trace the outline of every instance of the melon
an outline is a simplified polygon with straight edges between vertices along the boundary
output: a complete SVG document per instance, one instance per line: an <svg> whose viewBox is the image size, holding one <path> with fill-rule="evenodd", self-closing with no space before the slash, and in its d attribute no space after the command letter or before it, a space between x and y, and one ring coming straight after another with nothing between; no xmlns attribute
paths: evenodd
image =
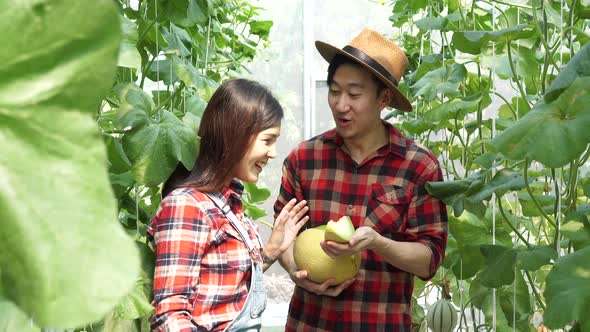
<svg viewBox="0 0 590 332"><path fill-rule="evenodd" d="M349 216L343 216L337 221L330 220L326 225L325 232L325 240L329 240L341 243L347 243L354 234L355 230L354 226Z"/></svg>
<svg viewBox="0 0 590 332"><path fill-rule="evenodd" d="M455 309L451 303L445 299L441 299L436 302L430 306L427 316L427 324L430 329L434 332L452 332L456 326L458 322L457 313Z"/></svg>
<svg viewBox="0 0 590 332"><path fill-rule="evenodd" d="M299 234L294 243L294 259L298 270L306 270L308 274L308 279L317 283L322 283L331 278L335 278L336 282L335 284L339 284L354 277L359 270L361 261L361 253L350 256L340 256L333 258L327 255L321 247L320 243L325 237L325 227L321 226L320 227L307 229Z"/></svg>

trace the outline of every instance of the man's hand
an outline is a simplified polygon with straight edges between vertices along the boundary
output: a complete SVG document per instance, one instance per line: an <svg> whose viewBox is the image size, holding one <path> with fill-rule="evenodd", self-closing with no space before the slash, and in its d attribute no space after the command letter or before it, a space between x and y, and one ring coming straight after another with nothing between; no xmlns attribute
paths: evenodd
<svg viewBox="0 0 590 332"><path fill-rule="evenodd" d="M372 249L373 244L380 235L373 229L370 227L364 226L358 228L347 243L340 243L332 241L321 241L320 245L325 252L332 258L343 255L348 256L358 254L360 254L363 249Z"/></svg>
<svg viewBox="0 0 590 332"><path fill-rule="evenodd" d="M332 296L333 297L337 296L345 289L356 280L354 279L350 279L338 285L334 285L335 279L332 278L327 280L323 283L319 284L307 279L307 271L303 270L299 270L292 273L290 273L291 278L297 286L301 287L305 289L310 292L320 295Z"/></svg>

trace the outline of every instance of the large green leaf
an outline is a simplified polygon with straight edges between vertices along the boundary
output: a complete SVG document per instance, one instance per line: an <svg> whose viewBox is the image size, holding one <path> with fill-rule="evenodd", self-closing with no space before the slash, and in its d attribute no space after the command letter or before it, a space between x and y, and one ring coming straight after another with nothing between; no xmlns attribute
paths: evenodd
<svg viewBox="0 0 590 332"><path fill-rule="evenodd" d="M490 199L494 192L498 197L510 190L518 190L525 187L524 179L517 170L510 169L500 169L489 182L485 182L489 171L474 172L467 178L459 180L440 182L430 182L426 184L426 188L429 193L434 196L441 199L446 204L452 206L455 216L459 216L465 210L473 213L481 217L485 214L486 208L483 202Z"/></svg>
<svg viewBox="0 0 590 332"><path fill-rule="evenodd" d="M563 166L582 153L590 142L590 110L588 106L590 102L590 77L576 79L574 83L554 101L547 104L540 102L528 113L511 127L502 132L489 142L490 148L503 154L510 159L519 160L527 158L538 161L549 167L555 168Z"/></svg>
<svg viewBox="0 0 590 332"><path fill-rule="evenodd" d="M485 245L480 247L480 249L485 258L485 268L480 273L480 280L483 285L490 288L496 288L505 285L513 284L514 278L514 266L516 259L516 251L507 247L496 245Z"/></svg>
<svg viewBox="0 0 590 332"><path fill-rule="evenodd" d="M504 29L495 31L458 31L453 34L452 41L453 45L460 51L472 54L480 54L483 48L487 46L490 41L498 43L505 43L520 39L524 39L533 36L536 30L533 25L521 24Z"/></svg>
<svg viewBox="0 0 590 332"><path fill-rule="evenodd" d="M467 74L467 70L463 65L455 63L449 66L445 66L430 72L425 75L411 87L414 92L414 95L419 96L423 96L427 101L431 101L435 99L439 93L444 94L447 96L459 96L459 86L465 78Z"/></svg>
<svg viewBox="0 0 590 332"><path fill-rule="evenodd" d="M561 328L575 320L581 321L582 325L588 324L590 308L590 247L589 247L560 258L559 259L547 277L547 285L544 294L547 300L547 306L544 317L545 325L552 329Z"/></svg>
<svg viewBox="0 0 590 332"><path fill-rule="evenodd" d="M38 325L56 328L80 326L101 319L131 289L139 271L138 253L133 240L126 235L117 220L117 205L109 182L106 151L92 115L109 89L115 72L120 41L120 23L114 3L108 0L86 2L74 1L42 1L25 0L3 2L0 26L5 35L4 46L0 51L0 194L0 266L5 297L13 302Z"/></svg>
<svg viewBox="0 0 590 332"><path fill-rule="evenodd" d="M157 119L151 119L149 124L132 130L126 133L123 138L123 148L132 165L132 172L135 179L146 186L156 186L165 181L173 171L180 160L187 169L192 169L198 153L198 139L196 133L188 126L170 112L163 110L154 117Z"/></svg>
<svg viewBox="0 0 590 332"><path fill-rule="evenodd" d="M590 76L590 43L581 48L570 61L561 71L544 95L544 100L548 103L553 101L574 82L577 78Z"/></svg>
<svg viewBox="0 0 590 332"><path fill-rule="evenodd" d="M483 311L486 323L491 328L495 315L496 331L512 331L513 320L513 316L516 316L516 323L519 327L521 320L528 324L528 317L531 309L529 292L528 287L521 273L517 273L515 280L516 284L500 287L496 289L496 297L494 302L493 290L484 286L479 278L475 278L471 283L469 290L469 296L475 306Z"/></svg>
<svg viewBox="0 0 590 332"><path fill-rule="evenodd" d="M517 268L524 270L531 271L535 271L539 269L543 266L549 264L553 260L557 259L558 255L555 249L551 247L547 246L538 246L534 247L531 247L524 250L519 250L517 257Z"/></svg>

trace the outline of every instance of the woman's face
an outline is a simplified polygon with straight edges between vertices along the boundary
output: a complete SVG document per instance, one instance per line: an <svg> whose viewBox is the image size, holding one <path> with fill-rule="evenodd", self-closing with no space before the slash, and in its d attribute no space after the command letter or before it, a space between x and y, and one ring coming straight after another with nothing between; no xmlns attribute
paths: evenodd
<svg viewBox="0 0 590 332"><path fill-rule="evenodd" d="M250 183L255 183L258 179L259 175L270 159L274 159L276 156L276 143L280 133L280 126L276 126L262 131L255 136L246 153L237 166L235 172L234 176L242 181Z"/></svg>

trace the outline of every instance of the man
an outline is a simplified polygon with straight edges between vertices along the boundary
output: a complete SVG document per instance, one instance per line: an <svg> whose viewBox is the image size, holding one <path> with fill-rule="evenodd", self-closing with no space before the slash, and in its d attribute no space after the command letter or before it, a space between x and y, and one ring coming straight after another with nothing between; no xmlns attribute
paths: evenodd
<svg viewBox="0 0 590 332"><path fill-rule="evenodd" d="M291 152L284 162L281 190L275 205L275 211L279 211L292 197L308 201L310 221L307 226L316 227L348 214L357 229L348 243L342 244L330 241L322 241L322 249L332 256L362 253L361 269L355 278L336 286L332 279L320 284L307 280L307 271L298 271L293 259L293 246L281 256L280 261L297 286L291 299L286 331L411 331L411 301L414 274L425 281L434 275L444 256L447 236L447 210L441 201L429 195L425 189L426 182L442 180L442 174L435 156L429 151L401 135L399 131L380 117L381 112L387 105L407 112L412 110L411 104L396 87L407 65L407 58L399 47L375 31L365 29L345 47L341 49L319 41L315 42L319 53L330 63L327 80L329 87L328 100L336 127L301 144Z"/></svg>

